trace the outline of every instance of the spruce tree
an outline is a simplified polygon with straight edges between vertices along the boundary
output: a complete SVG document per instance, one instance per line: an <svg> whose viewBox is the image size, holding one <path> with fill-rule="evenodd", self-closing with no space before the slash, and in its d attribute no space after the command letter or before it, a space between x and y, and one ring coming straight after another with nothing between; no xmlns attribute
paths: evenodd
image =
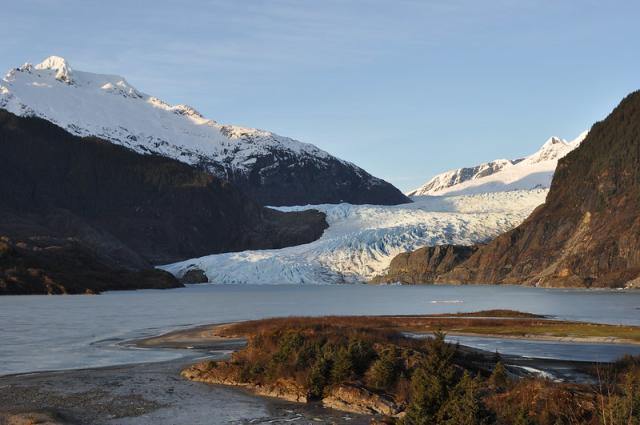
<svg viewBox="0 0 640 425"><path fill-rule="evenodd" d="M432 425L437 423L439 411L449 398L449 393L455 384L455 370L453 359L456 353L456 348L445 341L445 334L441 332L436 332L433 338L428 339L426 343L426 357L419 367L414 371L411 381L411 400L406 410L406 414L401 423L405 425Z"/></svg>
<svg viewBox="0 0 640 425"><path fill-rule="evenodd" d="M481 383L476 379L474 379L465 371L462 378L450 393L449 398L439 411L437 425L487 425L492 422L491 415L481 399L480 392Z"/></svg>
<svg viewBox="0 0 640 425"><path fill-rule="evenodd" d="M502 362L499 361L495 366L493 371L489 379L489 384L493 387L497 389L505 388L508 383L508 375L507 371Z"/></svg>
<svg viewBox="0 0 640 425"><path fill-rule="evenodd" d="M369 378L372 385L377 389L388 390L394 385L397 379L399 371L399 364L395 347L391 347L383 351L378 359L373 364L370 371Z"/></svg>
<svg viewBox="0 0 640 425"><path fill-rule="evenodd" d="M316 360L311 369L308 380L308 388L311 398L316 399L321 399L323 396L325 386L329 383L329 376L331 368L330 362L323 356L319 356Z"/></svg>
<svg viewBox="0 0 640 425"><path fill-rule="evenodd" d="M351 356L349 352L346 348L342 347L337 352L334 358L333 365L331 372L331 378L333 383L338 384L342 383L348 380L353 377L354 371L354 365Z"/></svg>

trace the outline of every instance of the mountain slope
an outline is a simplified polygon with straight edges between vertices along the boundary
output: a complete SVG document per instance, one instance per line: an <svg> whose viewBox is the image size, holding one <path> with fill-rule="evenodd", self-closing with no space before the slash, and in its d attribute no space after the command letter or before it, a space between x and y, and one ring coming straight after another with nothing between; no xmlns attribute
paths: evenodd
<svg viewBox="0 0 640 425"><path fill-rule="evenodd" d="M315 211L287 213L261 207L232 185L184 163L157 155L142 155L100 139L74 136L45 120L19 117L0 109L0 233L16 243L24 242L29 250L13 249L23 260L44 250L61 248L66 252L83 251L87 260L108 277L108 270L112 270L111 283L117 289L118 270L144 270L157 263L163 263L216 252L283 247L312 241L318 238L326 227L324 215ZM67 279L75 279L73 267L63 267ZM52 264L50 260L40 258L23 264L47 263ZM58 256L63 260L75 257L67 254ZM69 238L73 239L72 245L64 242ZM37 241L47 242L43 248ZM21 264L16 257L7 257ZM76 277L81 272L75 268Z"/></svg>
<svg viewBox="0 0 640 425"><path fill-rule="evenodd" d="M170 105L155 97L144 94L129 84L123 77L76 71L63 58L52 56L36 66L26 64L9 72L0 82L0 107L20 116L36 116L47 120L78 136L95 136L144 154L153 153L172 158L204 169L218 177L230 181L263 205L294 205L341 202L383 204L394 204L410 202L405 196L389 183L374 177L355 165L334 157L314 146L261 130L220 124L206 118L188 105Z"/></svg>
<svg viewBox="0 0 640 425"><path fill-rule="evenodd" d="M584 132L571 142L555 137L549 138L537 152L525 158L515 160L499 159L473 167L456 169L437 175L418 189L409 192L407 196L442 195L446 194L453 195L540 188L549 188L558 160L563 157L578 146L586 136L587 132Z"/></svg>
<svg viewBox="0 0 640 425"><path fill-rule="evenodd" d="M573 286L606 287L640 286L640 92L634 92L625 98L606 119L595 124L582 144L559 162L546 202L532 213L523 224L492 241L450 272L440 276L438 280L442 282L487 283L511 283L544 286Z"/></svg>

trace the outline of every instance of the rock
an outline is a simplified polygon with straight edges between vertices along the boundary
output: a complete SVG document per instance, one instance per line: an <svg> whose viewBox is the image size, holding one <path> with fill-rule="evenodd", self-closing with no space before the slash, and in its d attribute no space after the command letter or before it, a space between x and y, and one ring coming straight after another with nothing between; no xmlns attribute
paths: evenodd
<svg viewBox="0 0 640 425"><path fill-rule="evenodd" d="M397 282L413 284L428 283L434 283L438 276L449 271L453 268L469 258L478 248L478 246L444 245L421 248L412 252L404 253L398 255L392 259L389 269L386 275L380 276L373 279L373 283L390 283Z"/></svg>
<svg viewBox="0 0 640 425"><path fill-rule="evenodd" d="M353 413L366 414L378 414L388 416L393 416L399 413L400 409L391 398L378 394L374 393L367 389L356 385L339 385L332 388L327 396L322 399L323 406Z"/></svg>
<svg viewBox="0 0 640 425"><path fill-rule="evenodd" d="M630 289L640 289L640 276L630 281L629 281L625 284L625 288Z"/></svg>
<svg viewBox="0 0 640 425"><path fill-rule="evenodd" d="M606 119L595 124L581 145L559 161L546 202L535 210L520 226L498 237L477 251L466 261L438 277L438 282L463 283L524 284L535 286L594 287L624 287L629 282L636 282L640 275L640 165L640 92L634 92L625 98Z"/></svg>
<svg viewBox="0 0 640 425"><path fill-rule="evenodd" d="M181 376L192 381L214 384L237 386L245 388L258 395L278 398L290 401L306 403L308 399L307 393L303 386L290 379L284 378L279 378L273 383L263 385L244 382L238 374L238 370L227 362L212 362L210 361L197 364L185 369L181 372Z"/></svg>
<svg viewBox="0 0 640 425"><path fill-rule="evenodd" d="M305 403L308 401L308 396L306 391L302 386L290 379L284 379L280 378L275 383L267 385L250 385L248 386L255 394L264 396L280 398L289 401Z"/></svg>
<svg viewBox="0 0 640 425"><path fill-rule="evenodd" d="M0 424L13 425L64 425L66 422L59 418L55 414L39 413L26 413L6 414L0 413Z"/></svg>
<svg viewBox="0 0 640 425"><path fill-rule="evenodd" d="M187 271L180 279L181 283L186 284L194 284L207 283L209 282L208 278L204 272L205 271L195 268Z"/></svg>

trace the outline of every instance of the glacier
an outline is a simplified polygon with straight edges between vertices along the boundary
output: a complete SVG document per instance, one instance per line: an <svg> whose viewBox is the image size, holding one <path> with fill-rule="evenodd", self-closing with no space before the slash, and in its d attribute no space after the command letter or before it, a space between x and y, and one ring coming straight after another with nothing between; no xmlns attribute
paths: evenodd
<svg viewBox="0 0 640 425"><path fill-rule="evenodd" d="M353 283L364 282L384 272L388 267L392 258L399 253L425 246L444 244L459 244L468 245L486 241L520 224L534 208L544 202L547 193L546 189L537 189L458 196L426 196L413 198L415 203L389 206L338 204L313 205L277 208L286 211L312 209L320 210L326 214L329 227L320 239L311 243L282 249L249 251L211 255L159 267L180 277L192 269L199 269L205 272L210 282L216 284L300 284Z"/></svg>

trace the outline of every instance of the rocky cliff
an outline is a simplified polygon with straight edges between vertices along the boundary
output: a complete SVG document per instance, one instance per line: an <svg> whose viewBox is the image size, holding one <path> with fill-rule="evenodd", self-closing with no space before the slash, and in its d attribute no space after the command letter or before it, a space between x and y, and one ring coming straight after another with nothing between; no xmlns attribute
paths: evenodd
<svg viewBox="0 0 640 425"><path fill-rule="evenodd" d="M372 281L375 283L393 283L398 282L412 284L435 282L440 275L450 271L456 266L466 260L477 250L478 246L446 245L439 245L437 246L420 248L414 251L400 254L393 258L388 271L385 275L377 277Z"/></svg>
<svg viewBox="0 0 640 425"><path fill-rule="evenodd" d="M67 252L82 251L102 265L102 270L114 270L111 280L113 289L121 289L116 273L122 270L135 271L149 269L150 264L165 263L217 252L281 247L309 242L319 237L327 226L324 215L315 211L285 213L262 207L232 185L194 167L172 159L155 155L142 155L100 139L77 137L43 119L19 117L0 109L0 233L11 240L26 243L31 249L14 251L15 256L5 258L4 269L11 267L8 262L19 257L38 255L44 249L63 246ZM62 280L75 279L67 263L63 268L68 272ZM13 292L6 287L18 284L10 279L4 282L5 292ZM70 245L59 242L69 238L76 243Z"/></svg>
<svg viewBox="0 0 640 425"><path fill-rule="evenodd" d="M535 210L520 226L498 237L485 246L479 248L470 258L448 272L439 275L435 281L443 283L467 283L522 284L539 286L586 287L622 287L639 286L640 278L640 92L634 92L625 98L606 119L595 124L580 146L559 161L546 202Z"/></svg>

